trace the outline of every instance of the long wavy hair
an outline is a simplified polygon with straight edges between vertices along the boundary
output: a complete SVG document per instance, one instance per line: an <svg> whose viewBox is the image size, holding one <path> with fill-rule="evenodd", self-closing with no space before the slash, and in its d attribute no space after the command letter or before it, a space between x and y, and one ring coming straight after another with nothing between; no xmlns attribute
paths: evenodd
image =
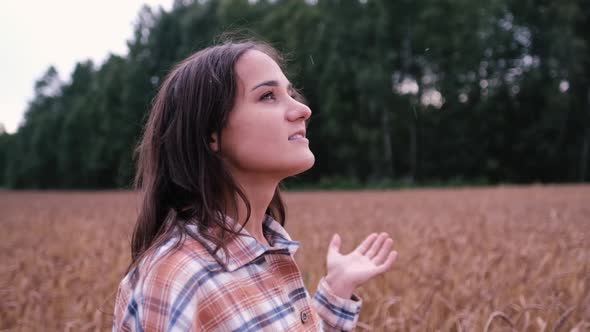
<svg viewBox="0 0 590 332"><path fill-rule="evenodd" d="M244 193L220 159L210 148L213 133L218 133L219 146L223 138L221 133L233 108L237 89L236 62L247 50L258 50L270 56L281 66L282 58L276 50L266 43L250 40L241 42L230 41L198 51L176 65L166 77L155 96L143 134L135 152L136 166L135 189L140 192L141 203L131 243L131 262L128 271L135 267L148 252L170 236L176 228L181 231L181 241L188 236L194 236L187 226L197 224L200 235L215 243L216 250L226 251L227 238L238 233L226 224L227 208L236 206L237 196L245 203L248 221L251 213L251 205ZM278 185L266 213L283 225L285 221L285 205ZM214 227L221 232L200 232Z"/></svg>

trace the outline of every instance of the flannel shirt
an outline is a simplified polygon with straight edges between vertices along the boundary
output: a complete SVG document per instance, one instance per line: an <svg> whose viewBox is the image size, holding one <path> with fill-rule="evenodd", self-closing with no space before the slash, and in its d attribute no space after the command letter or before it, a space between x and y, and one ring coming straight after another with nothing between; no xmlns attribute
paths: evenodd
<svg viewBox="0 0 590 332"><path fill-rule="evenodd" d="M180 248L169 250L178 240L178 233L163 244L124 277L120 284L116 298L113 331L349 331L355 329L362 302L355 294L349 299L341 298L333 294L323 276L312 299L308 293L293 256L300 243L291 239L285 229L267 214L263 223L263 234L271 246L260 243L243 228L240 236L232 236L227 246L228 252L227 262L223 249L213 253L214 244L200 236L196 226L190 229L198 241L187 235ZM237 225L228 217L236 229Z"/></svg>

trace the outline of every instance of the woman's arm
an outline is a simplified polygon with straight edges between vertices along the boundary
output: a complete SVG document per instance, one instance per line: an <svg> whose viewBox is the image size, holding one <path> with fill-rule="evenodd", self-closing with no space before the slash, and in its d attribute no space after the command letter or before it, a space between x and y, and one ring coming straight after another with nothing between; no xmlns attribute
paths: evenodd
<svg viewBox="0 0 590 332"><path fill-rule="evenodd" d="M355 289L374 277L388 270L397 256L397 251L391 251L393 241L387 233L375 234L370 235L352 252L346 255L340 253L341 240L338 234L334 235L329 247L327 257L327 275L321 279L313 299L312 304L324 324L324 331L349 331L355 328L362 302L354 293Z"/></svg>
<svg viewBox="0 0 590 332"><path fill-rule="evenodd" d="M185 331L191 329L199 329L194 325L198 323L194 318L197 304L195 293L198 285L193 281L194 277L190 264L180 264L179 260L170 259L159 261L148 269L144 268L138 268L137 282L130 282L129 278L125 278L120 285L115 305L115 314L112 331Z"/></svg>
<svg viewBox="0 0 590 332"><path fill-rule="evenodd" d="M351 331L355 328L359 315L362 304L362 300L357 295L352 295L348 298L342 298L335 294L328 284L325 277L320 280L315 294L311 301L311 305L319 317L323 331Z"/></svg>

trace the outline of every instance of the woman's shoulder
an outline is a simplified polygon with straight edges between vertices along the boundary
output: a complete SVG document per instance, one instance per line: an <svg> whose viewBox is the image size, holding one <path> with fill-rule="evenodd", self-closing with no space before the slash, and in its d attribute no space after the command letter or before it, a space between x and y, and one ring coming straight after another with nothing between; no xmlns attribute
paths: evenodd
<svg viewBox="0 0 590 332"><path fill-rule="evenodd" d="M136 288L140 282L142 288L152 288L154 283L160 286L166 285L169 287L172 285L186 282L186 280L202 272L212 268L212 262L215 261L207 249L198 241L187 235L171 237L152 250L142 258L140 262L126 275L122 282L132 288Z"/></svg>
<svg viewBox="0 0 590 332"><path fill-rule="evenodd" d="M165 268L179 270L176 272L183 272L180 270L185 270L191 272L195 272L209 266L211 262L215 260L206 246L198 240L186 234L181 235L183 236L177 236L169 240L163 245L158 250L155 254L155 260L153 264L159 265L160 268Z"/></svg>

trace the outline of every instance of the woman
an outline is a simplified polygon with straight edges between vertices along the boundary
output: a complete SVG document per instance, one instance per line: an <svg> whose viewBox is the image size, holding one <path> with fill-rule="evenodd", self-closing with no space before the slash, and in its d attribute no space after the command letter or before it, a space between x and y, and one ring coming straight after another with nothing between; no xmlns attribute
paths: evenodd
<svg viewBox="0 0 590 332"><path fill-rule="evenodd" d="M132 240L132 262L119 288L115 308L114 331L180 331L189 330L248 331L353 330L357 321L362 301L353 293L355 288L390 268L397 254L391 250L392 241L386 233L369 235L351 254L344 255L339 252L340 238L334 234L327 257L327 275L323 277L313 298L306 291L298 268L292 256L299 245L284 230L285 208L279 190L280 181L311 168L315 161L306 137L306 123L312 113L280 69L280 56L272 47L260 42L228 42L199 51L177 65L163 82L156 97L138 151L138 168L136 186L142 194L142 202Z"/></svg>

